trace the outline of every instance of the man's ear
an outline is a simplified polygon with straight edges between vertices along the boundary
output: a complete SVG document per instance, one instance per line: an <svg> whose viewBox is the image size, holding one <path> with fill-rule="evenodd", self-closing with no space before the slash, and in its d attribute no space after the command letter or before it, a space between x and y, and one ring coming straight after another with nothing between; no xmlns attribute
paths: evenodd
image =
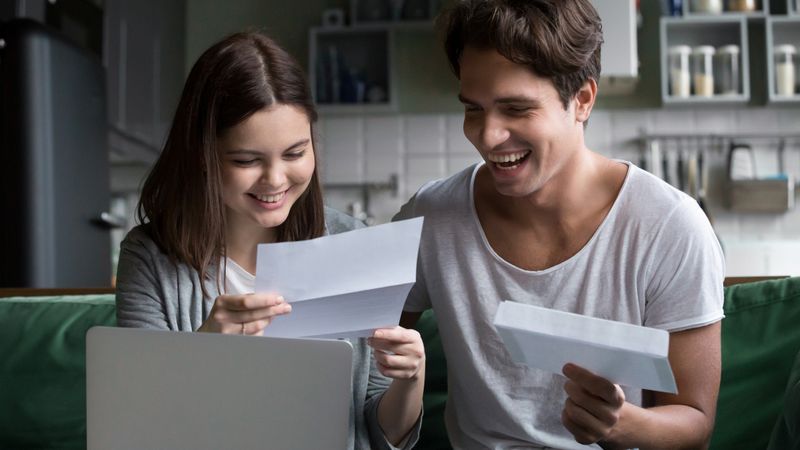
<svg viewBox="0 0 800 450"><path fill-rule="evenodd" d="M576 120L582 123L588 120L596 98L597 92L597 82L593 79L588 79L583 85L576 94L574 98L575 106L575 112Z"/></svg>

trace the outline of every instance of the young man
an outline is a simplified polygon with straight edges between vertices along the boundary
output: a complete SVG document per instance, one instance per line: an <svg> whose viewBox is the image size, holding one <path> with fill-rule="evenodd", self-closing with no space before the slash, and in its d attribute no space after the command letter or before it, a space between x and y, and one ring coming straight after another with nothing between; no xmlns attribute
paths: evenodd
<svg viewBox="0 0 800 450"><path fill-rule="evenodd" d="M424 185L396 217L425 216L417 282L407 300L404 327L413 324L424 309L434 308L448 364L449 388L446 421L451 442L456 448L585 448L586 443L607 448L701 448L707 445L713 426L720 375L720 329L724 257L708 221L694 200L628 162L610 160L586 148L583 133L595 100L600 69L601 23L589 0L476 0L459 2L443 16L447 55L460 83L460 100L465 106L464 132L485 161L449 178ZM674 395L623 388L570 363L563 368L563 377L513 363L491 321L501 300L509 300L670 331L669 357L680 393Z"/></svg>

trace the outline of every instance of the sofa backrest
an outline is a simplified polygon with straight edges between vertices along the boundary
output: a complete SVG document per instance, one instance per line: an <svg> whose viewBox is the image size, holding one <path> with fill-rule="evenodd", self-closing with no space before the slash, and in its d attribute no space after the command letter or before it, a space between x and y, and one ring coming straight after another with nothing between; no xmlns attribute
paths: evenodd
<svg viewBox="0 0 800 450"><path fill-rule="evenodd" d="M85 376L85 333L91 327L97 325L116 326L114 295L100 295L35 297L12 297L0 298L0 447L17 449L38 448L82 449L86 446Z"/></svg>

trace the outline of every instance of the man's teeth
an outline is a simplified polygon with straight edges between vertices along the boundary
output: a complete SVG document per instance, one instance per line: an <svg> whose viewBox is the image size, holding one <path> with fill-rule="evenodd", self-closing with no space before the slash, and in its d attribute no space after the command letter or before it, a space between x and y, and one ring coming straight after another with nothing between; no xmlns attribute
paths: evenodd
<svg viewBox="0 0 800 450"><path fill-rule="evenodd" d="M493 162L498 163L508 163L515 162L522 159L530 153L530 151L524 151L518 153L499 155L489 154L488 159Z"/></svg>
<svg viewBox="0 0 800 450"><path fill-rule="evenodd" d="M258 200L262 202L273 203L277 202L281 199L282 199L286 192L282 192L282 193L274 195L254 195Z"/></svg>

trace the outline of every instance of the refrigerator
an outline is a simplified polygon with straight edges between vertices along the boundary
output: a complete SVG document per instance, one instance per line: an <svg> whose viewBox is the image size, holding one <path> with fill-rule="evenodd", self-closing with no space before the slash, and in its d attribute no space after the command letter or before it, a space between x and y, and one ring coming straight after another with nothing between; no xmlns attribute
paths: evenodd
<svg viewBox="0 0 800 450"><path fill-rule="evenodd" d="M0 24L0 287L55 288L107 287L111 285L110 230L107 212L110 202L105 76L101 61L97 56L37 22L26 19L15 19Z"/></svg>

